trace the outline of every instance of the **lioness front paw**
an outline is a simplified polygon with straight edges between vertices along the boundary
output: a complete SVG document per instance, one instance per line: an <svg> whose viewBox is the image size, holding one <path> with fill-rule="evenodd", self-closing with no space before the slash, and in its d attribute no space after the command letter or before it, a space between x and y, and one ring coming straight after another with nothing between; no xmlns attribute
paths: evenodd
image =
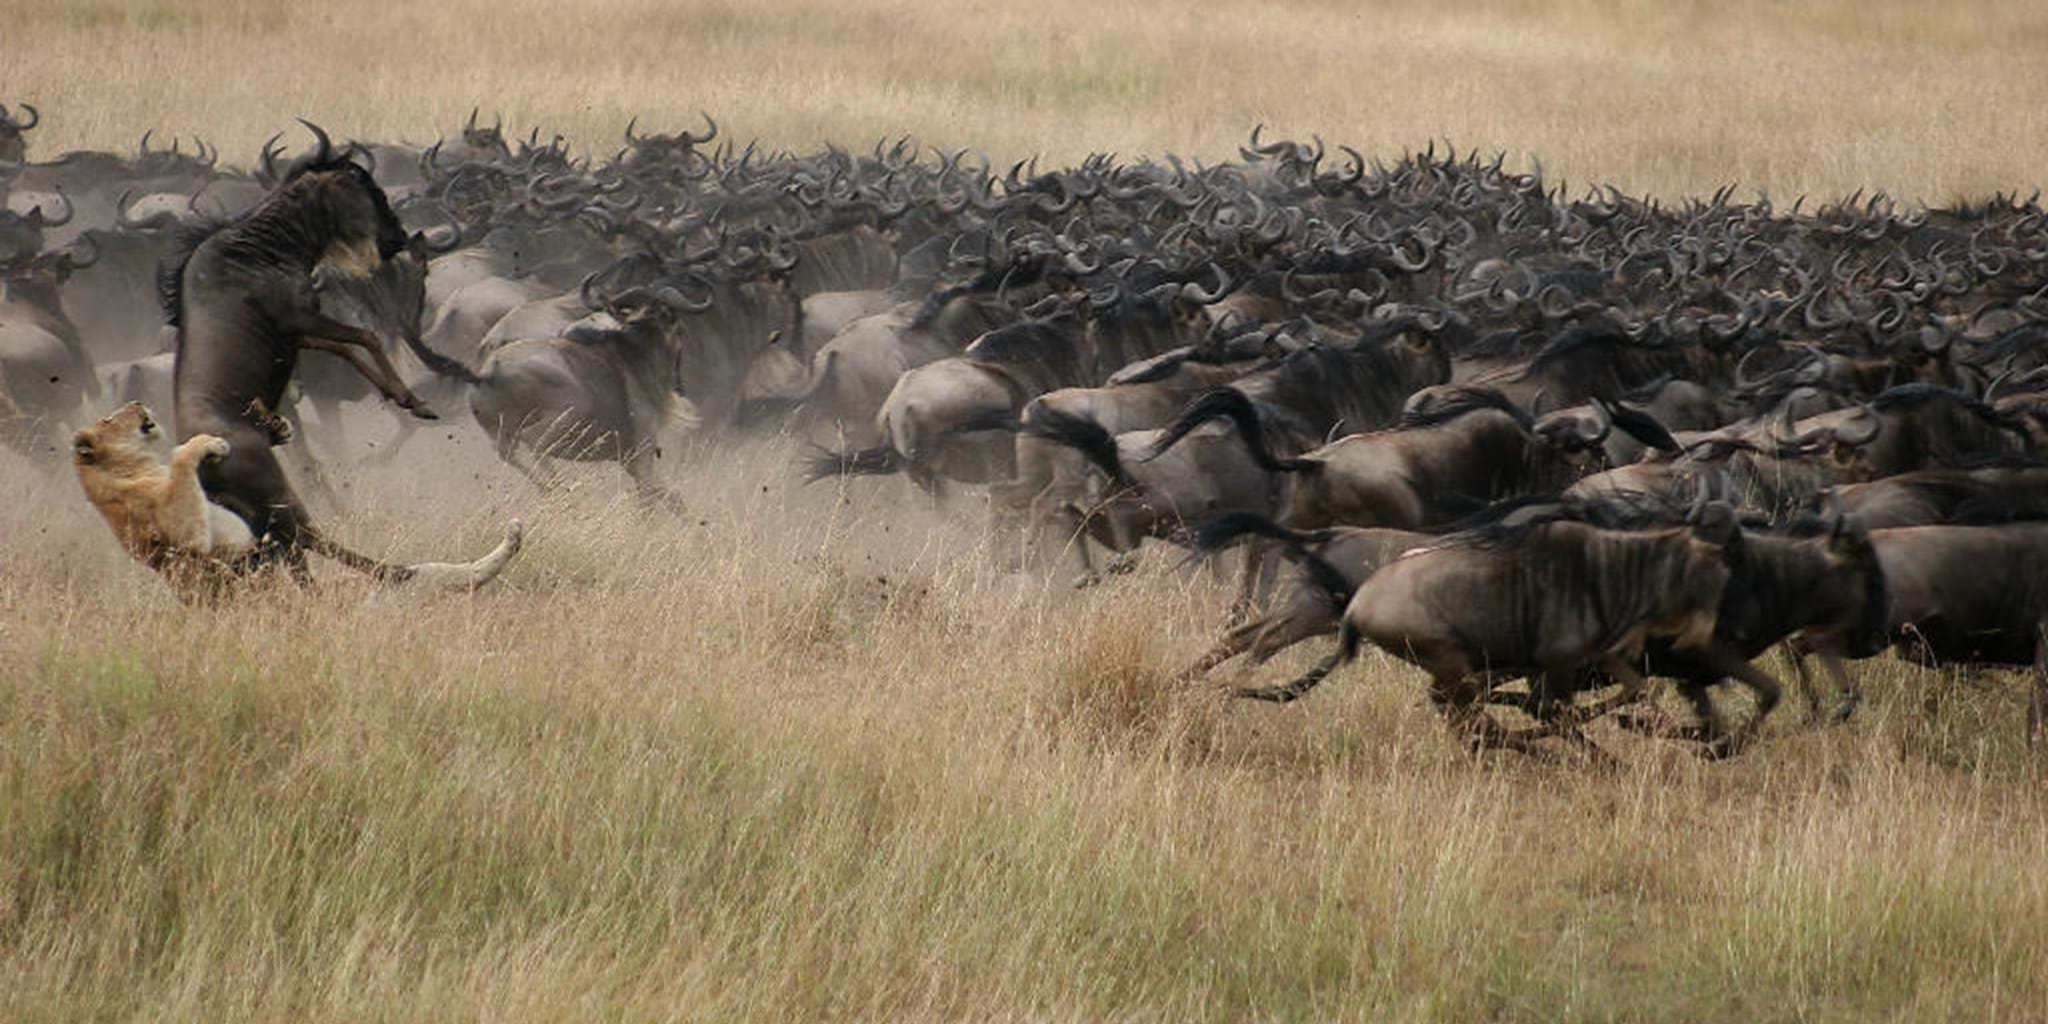
<svg viewBox="0 0 2048 1024"><path fill-rule="evenodd" d="M293 439L293 432L289 422L281 416L271 412L260 398L251 401L245 411L245 415L248 421L259 430L263 432L273 447L285 445Z"/></svg>

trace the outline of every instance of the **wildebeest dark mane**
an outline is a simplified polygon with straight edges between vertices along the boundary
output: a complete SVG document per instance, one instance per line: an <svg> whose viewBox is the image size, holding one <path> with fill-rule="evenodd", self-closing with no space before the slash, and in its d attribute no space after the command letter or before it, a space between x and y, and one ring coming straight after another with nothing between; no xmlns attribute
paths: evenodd
<svg viewBox="0 0 2048 1024"><path fill-rule="evenodd" d="M203 219L177 229L170 252L159 266L157 281L158 299L168 325L182 328L183 274L195 250L214 236L228 231L223 241L223 255L238 265L252 267L277 264L285 253L306 254L318 249L318 239L334 235L338 227L322 205L287 202L301 193L306 176L329 171L348 171L368 193L380 222L396 225L398 220L382 190L364 169L342 157L318 161L302 157L258 206L231 220Z"/></svg>
<svg viewBox="0 0 2048 1024"><path fill-rule="evenodd" d="M1021 286L1035 283L1042 277L1042 261L1034 260L1018 262L1006 270L984 269L968 282L935 290L927 297L913 316L910 327L921 328L930 326L954 299L968 295L996 291L1006 285Z"/></svg>
<svg viewBox="0 0 2048 1024"><path fill-rule="evenodd" d="M1586 351L1598 348L1614 349L1631 343L1629 338L1617 325L1603 317L1574 325L1560 333L1541 348L1528 364L1517 373L1518 379L1527 379L1561 361Z"/></svg>
<svg viewBox="0 0 2048 1024"><path fill-rule="evenodd" d="M1531 416L1497 390L1482 387L1460 386L1445 392L1441 400L1431 404L1428 408L1403 412L1393 429L1406 430L1434 427L1457 419L1469 413L1490 409L1506 413L1526 430L1534 428Z"/></svg>
<svg viewBox="0 0 2048 1024"><path fill-rule="evenodd" d="M2011 328L1976 349L1975 357L1981 366L1996 366L2006 359L2033 353L2048 345L2048 323L2030 322Z"/></svg>
<svg viewBox="0 0 2048 1024"><path fill-rule="evenodd" d="M1403 369L1382 343L1361 342L1352 344L1310 344L1281 355L1248 373L1236 386L1252 399L1287 406L1289 395L1311 395L1328 409L1353 411L1374 421L1349 423L1350 430L1374 429L1391 417L1411 392L1410 382L1404 381Z"/></svg>
<svg viewBox="0 0 2048 1024"><path fill-rule="evenodd" d="M1988 421L2002 422L2003 418L2000 413L1972 396L1928 382L1912 382L1891 387L1874 397L1868 404L1874 411L1883 412L1895 409L1909 409L1943 400L1948 400Z"/></svg>
<svg viewBox="0 0 2048 1024"><path fill-rule="evenodd" d="M1494 502L1481 511L1457 521L1442 536L1437 545L1496 549L1511 548L1523 542L1535 529L1561 522L1573 522L1602 529L1633 531L1667 529L1686 525L1687 511L1653 495L1630 494L1583 499L1561 499L1554 496L1523 496Z"/></svg>
<svg viewBox="0 0 2048 1024"><path fill-rule="evenodd" d="M1070 327L1053 320L1033 319L998 327L973 342L967 357L976 362L998 366L1038 368L1063 376L1079 372L1082 360L1079 336Z"/></svg>

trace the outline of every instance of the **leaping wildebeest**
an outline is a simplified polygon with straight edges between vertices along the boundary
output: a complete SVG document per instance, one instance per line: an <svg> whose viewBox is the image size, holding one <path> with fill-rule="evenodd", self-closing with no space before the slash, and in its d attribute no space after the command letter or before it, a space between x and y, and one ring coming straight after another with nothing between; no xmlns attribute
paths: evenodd
<svg viewBox="0 0 2048 1024"><path fill-rule="evenodd" d="M314 269L323 265L343 274L370 275L409 241L373 177L316 127L303 121L315 135L319 147L296 163L263 202L240 219L187 235L176 259L167 263L159 286L166 316L179 332L173 381L179 441L205 432L229 441L232 453L201 468L200 478L209 498L243 518L259 541L251 564L283 563L302 583L309 578L303 553L313 551L383 581L478 586L494 578L518 551L521 525L514 521L503 544L479 562L433 568L388 564L349 550L317 530L270 449L276 439L275 420L303 349L318 349L339 355L363 373L384 395L423 418L435 416L401 382L375 335L322 314L313 284Z"/></svg>

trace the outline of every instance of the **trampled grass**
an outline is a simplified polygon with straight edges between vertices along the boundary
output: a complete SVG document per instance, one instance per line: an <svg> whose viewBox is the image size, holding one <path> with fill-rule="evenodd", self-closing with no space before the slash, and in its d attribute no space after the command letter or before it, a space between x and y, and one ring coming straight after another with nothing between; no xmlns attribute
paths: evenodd
<svg viewBox="0 0 2048 1024"><path fill-rule="evenodd" d="M317 591L262 590L223 610L187 610L117 550L66 470L0 460L0 1020L174 1020L2035 1020L2048 1019L2048 758L2023 750L2021 685L1871 662L1860 671L1871 699L1847 727L1810 729L1789 700L1761 748L1727 765L1607 730L1618 764L1459 754L1426 706L1416 674L1372 655L1293 707L1245 707L1168 681L1213 636L1226 589L1153 557L1138 574L1089 591L994 567L973 497L936 512L897 482L796 487L785 442L677 451L670 471L693 505L688 520L635 514L615 473L580 473L567 493L537 496L458 415L388 469L345 465L347 507L322 517L361 548L406 559L477 554L513 514L530 522L528 551L500 583L472 598L377 591L330 571ZM33 152L127 143L151 126L247 151L302 112L353 135L427 138L475 104L598 143L632 116L673 129L702 106L737 132L792 146L901 133L1010 156L1176 151L1226 155L1255 120L1386 151L1440 137L1538 155L1553 172L1678 195L1738 179L1785 197L1880 186L1935 201L2040 181L2043 19L2025 4L1764 4L1136 5L995 5L649 4L448 3L354 10L303 4L13 3L0 12L0 90L44 108ZM381 412L362 409L352 437L382 437Z"/></svg>

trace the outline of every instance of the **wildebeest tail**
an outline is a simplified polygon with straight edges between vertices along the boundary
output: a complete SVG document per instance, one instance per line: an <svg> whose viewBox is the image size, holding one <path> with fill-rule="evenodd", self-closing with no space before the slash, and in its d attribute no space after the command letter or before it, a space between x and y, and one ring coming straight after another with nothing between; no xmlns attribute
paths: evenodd
<svg viewBox="0 0 2048 1024"><path fill-rule="evenodd" d="M815 445L809 446L807 451L799 457L805 483L809 483L835 476L860 475L889 475L904 469L904 459L887 442L870 448L836 451Z"/></svg>
<svg viewBox="0 0 2048 1024"><path fill-rule="evenodd" d="M1146 455L1147 461L1159 457L1199 426L1215 419L1229 419L1237 428L1237 432L1256 464L1269 472L1301 472L1313 469L1317 464L1309 461L1290 459L1276 459L1267 446L1264 420L1251 399L1235 388L1225 386L1209 389L1192 400L1165 430Z"/></svg>
<svg viewBox="0 0 2048 1024"><path fill-rule="evenodd" d="M1650 448L1665 452L1677 452L1681 447L1664 425L1647 412L1616 401L1611 407L1613 427L1621 430Z"/></svg>
<svg viewBox="0 0 2048 1024"><path fill-rule="evenodd" d="M1293 531L1258 514L1239 512L1215 517L1204 522L1192 534L1192 546L1202 554L1213 553L1246 536L1257 536L1281 543L1286 556L1299 564L1317 589L1329 597L1334 607L1340 609L1349 601L1354 588L1345 575L1313 548L1332 539L1333 531L1323 530L1304 532Z"/></svg>
<svg viewBox="0 0 2048 1024"><path fill-rule="evenodd" d="M1130 480L1122 465L1115 439L1108 430L1092 419L1052 407L1042 406L1034 411L1030 422L1021 427L1023 434L1075 449L1115 481L1126 482Z"/></svg>
<svg viewBox="0 0 2048 1024"><path fill-rule="evenodd" d="M1341 661L1347 663L1356 659L1359 649L1363 642L1363 637L1347 616L1340 624L1338 639L1338 656Z"/></svg>
<svg viewBox="0 0 2048 1024"><path fill-rule="evenodd" d="M460 361L437 352L419 338L408 336L405 340L410 351L432 372L440 376L454 378L472 385L479 383L482 378L472 369Z"/></svg>

